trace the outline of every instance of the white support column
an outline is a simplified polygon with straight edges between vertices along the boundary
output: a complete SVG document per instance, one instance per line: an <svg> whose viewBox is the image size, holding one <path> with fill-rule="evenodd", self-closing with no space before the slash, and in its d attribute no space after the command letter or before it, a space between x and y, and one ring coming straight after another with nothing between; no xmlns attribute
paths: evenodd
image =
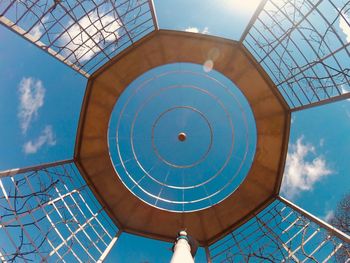
<svg viewBox="0 0 350 263"><path fill-rule="evenodd" d="M184 231L180 231L179 236L175 242L174 247L173 255L171 260L170 263L194 263L194 260L191 253L191 248L188 242L187 235L188 234Z"/></svg>
<svg viewBox="0 0 350 263"><path fill-rule="evenodd" d="M114 246L122 232L120 229L116 234L114 238L111 241L105 250L97 261L97 263L101 263L104 262L104 261Z"/></svg>

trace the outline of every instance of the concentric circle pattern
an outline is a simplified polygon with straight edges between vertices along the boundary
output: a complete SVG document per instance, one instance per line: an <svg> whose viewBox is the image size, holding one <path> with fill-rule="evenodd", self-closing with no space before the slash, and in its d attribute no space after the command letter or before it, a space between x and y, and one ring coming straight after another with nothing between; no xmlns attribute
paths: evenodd
<svg viewBox="0 0 350 263"><path fill-rule="evenodd" d="M243 181L249 171L254 156L256 144L256 130L254 117L247 101L238 88L228 79L214 70L208 71L200 65L187 63L176 63L155 68L147 72L132 82L119 98L111 115L108 138L111 158L117 173L121 180L132 193L148 204L167 211L186 212L203 209L216 204L224 199L235 191Z"/></svg>

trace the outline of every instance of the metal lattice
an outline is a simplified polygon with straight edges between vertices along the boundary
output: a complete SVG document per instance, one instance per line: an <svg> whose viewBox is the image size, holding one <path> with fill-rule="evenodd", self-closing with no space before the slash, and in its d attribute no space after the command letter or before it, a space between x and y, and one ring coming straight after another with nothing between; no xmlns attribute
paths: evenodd
<svg viewBox="0 0 350 263"><path fill-rule="evenodd" d="M348 262L350 259L349 237L309 214L294 205L285 199L279 198L267 208L258 214L252 219L210 247L210 253L213 262L321 262L333 262L337 260L340 262Z"/></svg>
<svg viewBox="0 0 350 263"><path fill-rule="evenodd" d="M117 233L117 229L107 216L92 194L73 163L69 161L55 164L55 166L49 167L43 166L21 171L20 175L16 170L0 173L0 259L4 262L16 262L23 261L46 262L49 258L51 262L97 262Z"/></svg>
<svg viewBox="0 0 350 263"><path fill-rule="evenodd" d="M291 108L302 108L303 106L338 97L350 91L350 66L349 62L350 50L349 44L350 40L349 32L350 28L350 1L336 0L299 0L295 1L285 0L268 0L261 8L256 18L243 36L242 42L255 57L276 84Z"/></svg>
<svg viewBox="0 0 350 263"><path fill-rule="evenodd" d="M157 28L152 2L147 0L132 0L120 1L110 0L106 1L102 0L90 1L81 0L77 1L69 0L5 0L0 2L0 22L61 61L87 77L111 58L144 36Z"/></svg>

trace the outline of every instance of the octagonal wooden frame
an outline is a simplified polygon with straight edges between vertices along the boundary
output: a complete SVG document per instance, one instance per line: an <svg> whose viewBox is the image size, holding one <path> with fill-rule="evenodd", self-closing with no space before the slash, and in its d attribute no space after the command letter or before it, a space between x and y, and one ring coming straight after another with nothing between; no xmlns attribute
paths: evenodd
<svg viewBox="0 0 350 263"><path fill-rule="evenodd" d="M237 227L244 223L272 202L278 194L283 173L289 137L290 119L290 109L266 73L243 46L238 42L211 36L177 31L158 30L150 34L119 54L91 76L88 82L80 117L74 157L77 166L82 175L105 210L119 228L126 232L171 242L179 230L184 228L204 246L212 244ZM126 188L117 175L110 159L107 134L110 115L119 96L132 81L145 72L155 67L170 63L183 62L202 64L209 59L213 60L215 69L233 81L246 97L254 114L257 130L256 154L251 168L246 178L236 191L223 201L209 208L195 212L177 213L158 209L147 204L136 197Z"/></svg>

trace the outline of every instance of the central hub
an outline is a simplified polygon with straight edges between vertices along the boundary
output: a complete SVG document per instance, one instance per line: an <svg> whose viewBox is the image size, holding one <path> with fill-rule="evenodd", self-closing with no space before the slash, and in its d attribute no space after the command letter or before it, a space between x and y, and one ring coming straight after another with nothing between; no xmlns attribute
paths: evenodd
<svg viewBox="0 0 350 263"><path fill-rule="evenodd" d="M180 142L184 142L185 141L187 137L186 133L182 132L178 134L178 139Z"/></svg>
<svg viewBox="0 0 350 263"><path fill-rule="evenodd" d="M213 134L211 125L205 115L200 111L190 106L174 106L166 109L158 115L156 119L151 118L148 125L151 125L151 146L155 154L159 160L167 165L177 169L182 168L191 168L201 163L208 155L212 145ZM183 92L184 95L192 92L191 88L183 89L185 88L175 89L173 88L167 92L170 92L169 97L175 97L173 92ZM145 156L150 154L145 152ZM145 130L148 128L144 128L141 130Z"/></svg>

